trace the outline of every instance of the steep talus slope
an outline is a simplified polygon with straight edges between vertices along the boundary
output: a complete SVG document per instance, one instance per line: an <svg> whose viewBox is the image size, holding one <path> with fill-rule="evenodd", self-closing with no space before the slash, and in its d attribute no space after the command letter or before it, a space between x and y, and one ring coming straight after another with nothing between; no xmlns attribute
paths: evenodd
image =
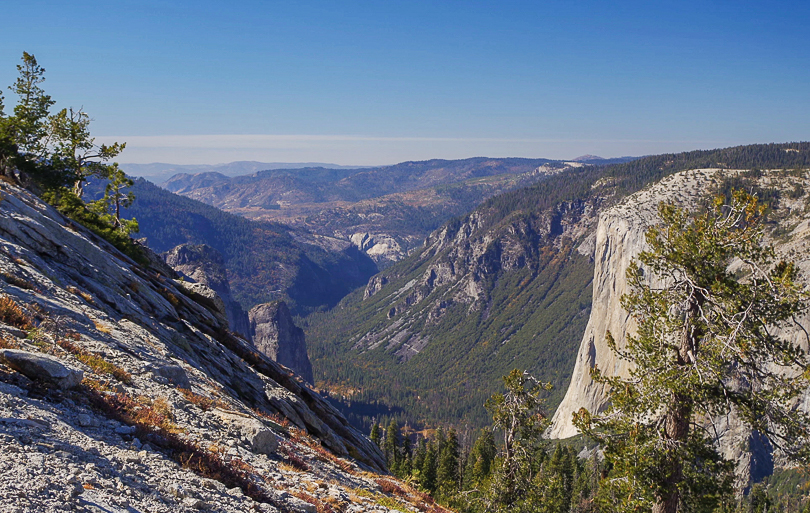
<svg viewBox="0 0 810 513"><path fill-rule="evenodd" d="M378 447L349 425L344 417L288 370L256 352L250 344L227 330L224 314L204 289L189 291L185 283L134 262L86 230L70 222L30 193L0 182L0 413L0 452L14 458L0 458L0 474L4 482L0 509L17 508L21 511L85 510L90 511L314 511L326 501L347 511L380 511L381 488L372 474L360 474L359 469L381 469L385 465ZM56 378L62 370L69 376L84 376L82 383ZM415 511L419 508L403 502L400 508ZM413 493L414 505L423 499Z"/></svg>
<svg viewBox="0 0 810 513"><path fill-rule="evenodd" d="M572 413L583 407L593 412L603 411L607 404L607 390L591 380L590 369L597 365L605 374L627 376L627 362L618 358L605 342L605 334L610 331L620 348L626 343L627 335L635 332L636 325L620 304L621 296L628 292L626 274L629 263L646 249L645 230L658 221L657 208L660 202L671 202L689 209L698 209L709 194L732 185L758 189L768 194L772 209L768 242L774 243L778 255L796 261L805 279L810 281L810 255L807 238L810 233L810 198L806 193L810 188L807 172L766 171L760 172L703 169L678 173L626 198L619 204L601 213L595 239L593 295L590 319L581 342L569 388L553 419L549 434L553 438L565 438L578 434L571 423ZM754 476L768 474L773 465L770 447L762 445L758 437L752 437L733 415L718 422L722 448L726 456L739 462L738 474ZM782 336L808 350L806 334L800 327L782 332ZM799 401L805 411L810 411L810 390ZM746 451L745 447L759 450L759 460ZM805 327L810 326L810 316L797 320Z"/></svg>
<svg viewBox="0 0 810 513"><path fill-rule="evenodd" d="M434 423L487 422L483 401L500 387L500 377L517 366L555 385L546 404L555 409L566 391L590 310L595 247L599 213L646 186L681 170L703 168L788 168L810 166L810 143L790 143L748 146L647 157L618 165L569 169L531 186L493 197L467 216L451 221L428 237L424 247L371 279L364 291L350 294L331 312L310 317L305 328L318 384L331 392L353 423L367 424L373 416L392 415L404 420ZM629 239L615 244L634 245Z"/></svg>

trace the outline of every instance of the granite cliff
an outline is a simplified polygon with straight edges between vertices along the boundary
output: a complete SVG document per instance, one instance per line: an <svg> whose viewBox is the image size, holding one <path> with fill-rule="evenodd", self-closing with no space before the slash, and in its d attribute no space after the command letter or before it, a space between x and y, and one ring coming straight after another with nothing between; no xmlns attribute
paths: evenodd
<svg viewBox="0 0 810 513"><path fill-rule="evenodd" d="M198 283L208 287L216 293L223 302L229 326L232 331L245 335L250 335L250 328L247 314L237 302L233 299L223 258L219 252L207 245L181 244L163 255L165 261L170 266L191 284Z"/></svg>
<svg viewBox="0 0 810 513"><path fill-rule="evenodd" d="M267 303L256 306L249 311L249 327L253 343L258 350L278 363L290 368L310 384L314 383L312 368L307 352L304 331L295 325L287 305L282 301Z"/></svg>
<svg viewBox="0 0 810 513"><path fill-rule="evenodd" d="M660 202L670 202L689 209L699 209L703 200L724 183L749 174L747 185L770 191L773 203L767 241L774 244L778 255L796 262L802 271L804 279L810 281L810 260L807 237L810 232L810 215L807 210L808 198L805 192L810 186L807 174L774 170L760 173L712 169L698 169L679 173L668 177L641 191L630 196L600 214L593 247L594 275L591 313L579 350L570 384L563 400L555 412L548 435L552 438L566 438L576 435L577 431L571 423L572 413L584 407L593 412L603 411L607 404L607 390L590 378L590 369L597 365L606 375L628 375L627 362L620 359L605 343L605 334L610 331L621 348L626 342L627 336L635 332L636 324L620 306L621 296L627 292L626 272L629 264L646 246L644 235L646 229L657 222L657 207ZM715 421L721 436L721 447L727 457L738 460L738 475L755 478L769 474L778 455L756 435L745 429L733 416ZM801 328L796 327L780 335L808 350L807 338ZM798 401L801 408L810 412L810 390ZM798 320L804 327L810 326L810 316Z"/></svg>

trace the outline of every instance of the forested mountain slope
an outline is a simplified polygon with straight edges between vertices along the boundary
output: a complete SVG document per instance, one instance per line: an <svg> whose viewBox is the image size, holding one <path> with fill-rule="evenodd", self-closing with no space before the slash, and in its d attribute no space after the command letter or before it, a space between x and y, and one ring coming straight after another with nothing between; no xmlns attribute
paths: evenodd
<svg viewBox="0 0 810 513"><path fill-rule="evenodd" d="M598 212L647 185L680 170L712 167L738 169L807 167L810 163L810 143L793 143L746 146L716 150L653 156L618 165L569 169L537 184L491 198L467 216L457 218L432 234L423 248L371 279L365 290L352 293L330 312L309 317L306 329L317 383L344 401L351 420L366 423L372 415L393 415L412 422L485 423L483 401L500 387L500 377L516 366L554 384L548 408L556 408L570 379L574 360L589 314L593 273L592 252Z"/></svg>
<svg viewBox="0 0 810 513"><path fill-rule="evenodd" d="M376 265L365 255L350 244L332 239L316 238L306 233L276 223L251 221L204 204L166 191L140 178L132 189L137 199L126 214L136 217L140 225L140 235L147 238L149 246L163 253L182 243L207 244L223 255L234 298L247 310L257 304L282 298L287 300L293 310L299 313L306 313L314 309L331 307L352 290L364 284L377 270Z"/></svg>

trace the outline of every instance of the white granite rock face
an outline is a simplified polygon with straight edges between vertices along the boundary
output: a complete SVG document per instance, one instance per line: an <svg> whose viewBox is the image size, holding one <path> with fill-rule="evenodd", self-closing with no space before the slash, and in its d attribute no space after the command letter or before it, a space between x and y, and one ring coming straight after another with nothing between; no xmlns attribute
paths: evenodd
<svg viewBox="0 0 810 513"><path fill-rule="evenodd" d="M573 413L584 407L592 412L602 411L607 405L607 390L590 378L590 369L596 365L608 376L614 375L626 376L629 370L628 363L619 359L605 342L605 334L610 331L619 347L623 347L629 334L634 334L636 324L620 306L621 296L627 292L626 271L631 261L646 248L644 231L658 220L657 207L661 201L670 201L688 208L695 208L697 201L708 193L713 180L719 180L723 174L735 171L695 170L676 174L624 199L621 203L603 212L600 216L594 243L594 277L592 311L580 347L571 381L567 393L554 415L548 434L551 438L567 438L578 434L571 422ZM778 253L797 262L806 280L810 277L810 258L806 238L810 231L810 217L804 213L804 197L792 200L783 195L780 206L789 217L784 223L797 226L784 238L774 241ZM722 450L727 456L741 460L741 466L749 465L751 454L743 454L740 448L750 435L735 418L723 419L718 425L724 440ZM802 330L794 329L781 335L807 349L807 341ZM761 179L763 186L790 187L767 175ZM807 412L810 405L809 392L800 401ZM810 326L810 319L799 320L806 326Z"/></svg>

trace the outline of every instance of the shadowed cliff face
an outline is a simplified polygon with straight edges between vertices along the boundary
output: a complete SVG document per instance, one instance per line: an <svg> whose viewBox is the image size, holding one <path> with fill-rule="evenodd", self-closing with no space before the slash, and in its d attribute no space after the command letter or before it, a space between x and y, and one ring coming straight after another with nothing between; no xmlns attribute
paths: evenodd
<svg viewBox="0 0 810 513"><path fill-rule="evenodd" d="M251 335L247 314L233 298L223 258L216 250L206 245L181 244L163 255L166 263L190 281L205 285L215 292L223 302L230 329L235 332L247 336Z"/></svg>
<svg viewBox="0 0 810 513"><path fill-rule="evenodd" d="M603 411L607 404L607 389L591 380L590 371L596 365L605 374L627 376L629 369L627 362L619 358L606 344L605 335L610 330L620 349L626 344L627 336L636 332L636 324L622 308L620 302L622 295L628 292L626 273L629 263L647 248L644 233L648 227L658 222L657 209L660 202L671 202L689 209L697 209L701 201L726 177L739 175L738 171L708 169L682 172L663 179L651 187L627 197L619 204L603 212L600 216L595 238L593 296L591 313L579 350L569 388L553 418L549 433L552 438L566 438L576 435L577 431L571 423L572 413L584 407L593 412ZM810 231L810 216L805 211L806 196L792 193L797 184L807 190L809 181L803 178L770 172L758 179L757 186L779 190L781 194L771 227L791 227L776 238L772 234L767 241L775 244L778 255L796 261L806 281L810 277L810 258L806 238ZM772 448L764 446L757 435L744 428L738 419L733 415L715 422L721 436L721 448L725 456L739 461L738 474L744 478L770 472L761 465L773 467ZM807 340L800 328L781 332L783 337L807 349ZM810 411L810 391L800 399L800 407ZM804 326L810 326L810 318L799 319ZM751 452L742 452L746 446L751 446Z"/></svg>
<svg viewBox="0 0 810 513"><path fill-rule="evenodd" d="M308 357L304 333L302 329L295 325L287 305L283 301L258 305L250 310L249 315L250 332L253 342L257 349L278 363L290 368L310 384L314 383L312 367Z"/></svg>

